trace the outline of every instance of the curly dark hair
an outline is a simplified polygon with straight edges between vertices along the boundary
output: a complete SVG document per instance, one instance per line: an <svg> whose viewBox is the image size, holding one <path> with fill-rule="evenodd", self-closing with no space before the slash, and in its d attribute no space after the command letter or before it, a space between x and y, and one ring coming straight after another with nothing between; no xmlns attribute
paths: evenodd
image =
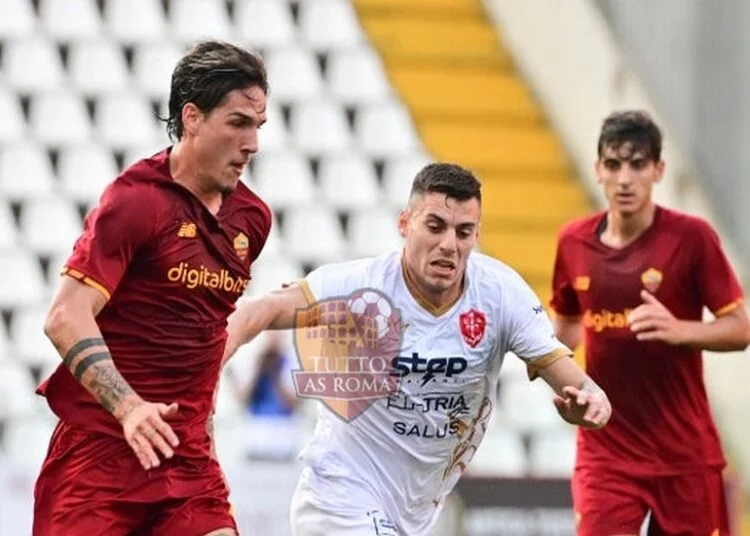
<svg viewBox="0 0 750 536"><path fill-rule="evenodd" d="M647 112L639 110L625 110L611 113L603 122L598 141L598 156L602 157L602 151L608 147L616 150L625 144L630 144L633 152L640 151L644 153L645 158L658 162L661 158L662 144L662 132Z"/></svg>

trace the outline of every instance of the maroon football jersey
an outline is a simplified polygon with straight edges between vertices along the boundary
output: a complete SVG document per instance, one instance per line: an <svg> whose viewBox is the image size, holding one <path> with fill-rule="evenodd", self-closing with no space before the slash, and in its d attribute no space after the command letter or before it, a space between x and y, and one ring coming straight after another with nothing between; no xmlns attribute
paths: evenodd
<svg viewBox="0 0 750 536"><path fill-rule="evenodd" d="M226 336L226 321L249 282L251 263L260 253L270 231L271 214L266 204L241 183L224 201L215 217L194 195L171 178L169 170L169 148L149 158L138 162L123 172L104 192L97 207L87 216L83 231L63 272L96 288L109 299L96 320L117 368L138 394L147 401L179 404L178 415L170 421L182 442L176 453L184 455L209 453L210 445L205 426L212 410ZM121 426L75 379L62 364L39 389L55 413L70 424L122 437Z"/></svg>
<svg viewBox="0 0 750 536"><path fill-rule="evenodd" d="M711 413L703 380L702 354L699 350L656 342L640 342L629 328L626 319L629 312L641 305L640 291L647 289L680 320L701 320L704 305L716 314L727 312L742 302L742 290L713 229L703 220L658 206L652 224L636 241L621 249L610 248L601 242L598 231L607 215L602 213L569 224L560 234L554 271L552 307L556 313L566 316L582 316L585 333L586 367L588 373L607 393L612 403L613 415L608 425L600 430L579 430L577 466L605 466L650 475L672 474L725 464L723 453Z"/></svg>

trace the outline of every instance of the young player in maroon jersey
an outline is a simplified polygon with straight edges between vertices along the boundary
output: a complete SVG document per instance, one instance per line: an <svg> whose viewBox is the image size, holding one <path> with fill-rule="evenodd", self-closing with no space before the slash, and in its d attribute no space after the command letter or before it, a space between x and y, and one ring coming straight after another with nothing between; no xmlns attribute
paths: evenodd
<svg viewBox="0 0 750 536"><path fill-rule="evenodd" d="M729 535L721 472L725 462L704 387L701 350L732 351L745 349L750 341L750 326L742 302L743 292L714 231L704 220L656 205L652 198L652 188L663 176L664 164L661 158L662 137L659 129L646 113L629 111L614 113L604 121L599 139L596 171L609 203L607 210L569 224L560 233L553 279L552 307L557 314L555 331L562 342L574 349L585 335L587 373L609 394L614 412L608 427L598 431L579 430L576 466L572 486L579 536L637 535L648 511L652 513L649 535ZM710 309L716 317L712 322L702 322L703 307Z"/></svg>
<svg viewBox="0 0 750 536"><path fill-rule="evenodd" d="M65 267L60 287L49 309L45 331L63 357L63 363L39 389L59 419L35 489L34 535L131 535L227 536L236 534L223 475L213 455L209 426L226 337L226 320L248 282L251 262L258 256L270 231L271 217L268 207L239 181L243 169L258 148L258 129L265 120L267 84L263 61L246 51L226 43L207 41L195 45L177 64L172 77L167 128L177 143L125 170L105 191L97 208L91 213Z"/></svg>

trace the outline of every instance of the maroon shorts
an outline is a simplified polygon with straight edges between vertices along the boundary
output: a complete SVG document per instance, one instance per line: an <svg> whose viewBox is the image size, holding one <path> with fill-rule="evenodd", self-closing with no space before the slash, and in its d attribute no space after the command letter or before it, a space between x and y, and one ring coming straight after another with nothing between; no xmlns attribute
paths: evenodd
<svg viewBox="0 0 750 536"><path fill-rule="evenodd" d="M649 510L651 515L648 531L649 536L683 535L688 536L730 536L730 531L722 472L717 468L698 473L675 476L641 477L611 470L586 468L575 470L572 482L572 488L578 536L637 535Z"/></svg>
<svg viewBox="0 0 750 536"><path fill-rule="evenodd" d="M142 468L137 458L125 441L101 434L92 434L59 423L52 437L48 453L36 483L33 536L173 536L201 536L221 528L238 529L231 514L226 482L217 461L209 457L200 460L174 458L162 462L159 468L147 471Z"/></svg>

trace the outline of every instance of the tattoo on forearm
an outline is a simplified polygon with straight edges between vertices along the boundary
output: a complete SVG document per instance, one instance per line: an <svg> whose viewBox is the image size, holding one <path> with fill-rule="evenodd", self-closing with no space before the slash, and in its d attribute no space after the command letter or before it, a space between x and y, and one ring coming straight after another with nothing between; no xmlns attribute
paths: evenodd
<svg viewBox="0 0 750 536"><path fill-rule="evenodd" d="M104 361L99 360L88 368L89 374L87 379L84 384L108 412L112 413L115 409L127 396L136 394L133 390L115 367L111 360Z"/></svg>
<svg viewBox="0 0 750 536"><path fill-rule="evenodd" d="M106 346L105 341L101 338L87 338L79 341L70 348L63 358L63 361L66 367L70 368L75 359L82 351L95 346Z"/></svg>
<svg viewBox="0 0 750 536"><path fill-rule="evenodd" d="M107 359L111 359L111 354L107 351L99 352L93 353L81 359L75 368L74 372L74 376L79 382L83 375L90 367L99 362Z"/></svg>

